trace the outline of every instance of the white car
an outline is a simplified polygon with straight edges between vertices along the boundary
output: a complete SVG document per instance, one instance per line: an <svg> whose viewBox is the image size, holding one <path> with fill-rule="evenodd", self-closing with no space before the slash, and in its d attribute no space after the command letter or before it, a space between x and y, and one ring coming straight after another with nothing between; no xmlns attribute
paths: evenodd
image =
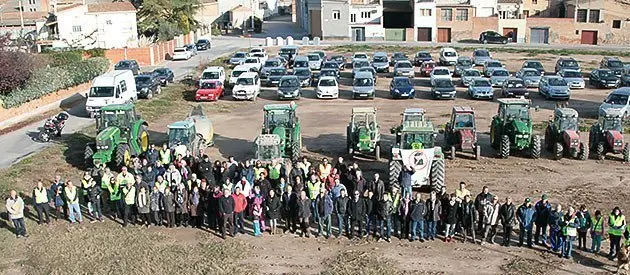
<svg viewBox="0 0 630 275"><path fill-rule="evenodd" d="M249 54L250 52L250 56L256 53L266 53L266 50L264 48L260 47L255 47L251 49L250 48Z"/></svg>
<svg viewBox="0 0 630 275"><path fill-rule="evenodd" d="M201 84L205 82L212 81L212 82L217 81L223 83L225 83L225 77L226 79L225 71L223 67L215 66L211 66L213 67L207 67L202 73L199 82L200 87L202 85Z"/></svg>
<svg viewBox="0 0 630 275"><path fill-rule="evenodd" d="M438 63L439 65L448 66L453 66L457 64L458 55L456 50L452 48L448 47L440 49Z"/></svg>
<svg viewBox="0 0 630 275"><path fill-rule="evenodd" d="M434 80L437 79L447 79L452 80L452 72L446 67L435 67L431 73L430 76L430 81L432 84Z"/></svg>
<svg viewBox="0 0 630 275"><path fill-rule="evenodd" d="M357 52L353 54L352 58L352 62L354 62L360 60L365 60L369 61L370 59L369 55L367 53L363 52Z"/></svg>
<svg viewBox="0 0 630 275"><path fill-rule="evenodd" d="M263 64L268 60L268 56L267 53L263 52L256 52L258 53L253 53L249 56L253 57L257 57L261 62Z"/></svg>
<svg viewBox="0 0 630 275"><path fill-rule="evenodd" d="M174 49L174 53L172 59L173 60L189 60L192 56L192 52L188 51L187 48L183 47L179 47Z"/></svg>
<svg viewBox="0 0 630 275"><path fill-rule="evenodd" d="M241 65L248 67L248 68L252 68L255 69L258 73L261 69L263 64L259 58L255 57L250 57L244 60L246 61Z"/></svg>
<svg viewBox="0 0 630 275"><path fill-rule="evenodd" d="M239 76L244 73L253 71L256 70L249 67L250 66L241 65L237 65L231 72L228 82L230 86L234 86Z"/></svg>
<svg viewBox="0 0 630 275"><path fill-rule="evenodd" d="M250 100L255 101L258 96L259 96L261 87L260 79L257 73L253 72L245 72L240 75L237 80L232 90L232 95L235 100Z"/></svg>
<svg viewBox="0 0 630 275"><path fill-rule="evenodd" d="M337 80L335 77L327 76L319 79L316 90L316 95L318 99L322 99L326 98L337 99L339 96L339 89Z"/></svg>

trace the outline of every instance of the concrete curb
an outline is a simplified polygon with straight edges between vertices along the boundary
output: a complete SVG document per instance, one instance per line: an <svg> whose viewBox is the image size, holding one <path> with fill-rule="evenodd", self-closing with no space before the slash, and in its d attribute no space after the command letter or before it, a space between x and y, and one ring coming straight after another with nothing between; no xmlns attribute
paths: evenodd
<svg viewBox="0 0 630 275"><path fill-rule="evenodd" d="M0 122L0 131L14 126L22 122L27 121L30 119L35 118L44 114L60 108L70 108L83 101L87 98L87 94L89 90L84 91L75 93L65 98L49 104L42 106L31 112L16 116L6 120Z"/></svg>

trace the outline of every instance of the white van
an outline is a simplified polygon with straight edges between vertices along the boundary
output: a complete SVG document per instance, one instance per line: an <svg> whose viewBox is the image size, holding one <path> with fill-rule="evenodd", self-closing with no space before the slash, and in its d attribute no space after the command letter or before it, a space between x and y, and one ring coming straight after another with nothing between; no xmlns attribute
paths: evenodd
<svg viewBox="0 0 630 275"><path fill-rule="evenodd" d="M252 66L242 65L237 65L232 71L229 77L228 83L231 87L235 85L238 78L241 74L248 72L256 72L255 68L250 67Z"/></svg>
<svg viewBox="0 0 630 275"><path fill-rule="evenodd" d="M135 102L137 99L137 92L135 80L133 73L129 70L114 70L97 77L92 81L92 85L89 91L85 109L88 114L92 118L99 111L101 107L112 104L121 104Z"/></svg>
<svg viewBox="0 0 630 275"><path fill-rule="evenodd" d="M207 67L202 73L199 82L199 86L205 82L216 81L218 81L222 83L225 83L225 79L226 77L224 68L219 66L210 66L212 67Z"/></svg>
<svg viewBox="0 0 630 275"><path fill-rule="evenodd" d="M257 73L253 72L245 72L240 75L237 80L232 90L232 95L235 100L250 100L255 101L260 93L261 86L260 79Z"/></svg>
<svg viewBox="0 0 630 275"><path fill-rule="evenodd" d="M439 65L447 66L456 65L457 63L458 55L455 49L448 47L444 48L441 48L440 52L439 53Z"/></svg>

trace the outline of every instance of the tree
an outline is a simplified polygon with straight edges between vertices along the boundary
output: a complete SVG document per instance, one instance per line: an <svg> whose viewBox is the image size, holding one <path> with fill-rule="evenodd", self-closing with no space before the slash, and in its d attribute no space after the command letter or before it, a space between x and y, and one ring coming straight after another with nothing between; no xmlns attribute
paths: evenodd
<svg viewBox="0 0 630 275"><path fill-rule="evenodd" d="M26 82L31 76L34 69L34 65L33 58L27 53L13 50L12 43L9 33L4 35L0 36L0 94L6 95L12 90L25 84Z"/></svg>
<svg viewBox="0 0 630 275"><path fill-rule="evenodd" d="M194 18L200 6L199 0L144 0L136 4L139 6L138 17L138 25L140 34L147 37L155 37L160 41L167 41L173 39L175 36L195 30L199 24Z"/></svg>

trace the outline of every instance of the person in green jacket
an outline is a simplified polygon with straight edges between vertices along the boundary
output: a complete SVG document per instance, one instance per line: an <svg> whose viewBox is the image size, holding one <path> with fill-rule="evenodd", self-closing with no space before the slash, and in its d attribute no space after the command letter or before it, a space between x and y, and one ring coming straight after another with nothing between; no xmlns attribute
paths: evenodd
<svg viewBox="0 0 630 275"><path fill-rule="evenodd" d="M122 218L122 207L120 199L121 199L120 188L117 181L116 182L116 177L111 177L107 186L107 192L109 197L110 205L110 209L113 210L112 217L114 219Z"/></svg>

